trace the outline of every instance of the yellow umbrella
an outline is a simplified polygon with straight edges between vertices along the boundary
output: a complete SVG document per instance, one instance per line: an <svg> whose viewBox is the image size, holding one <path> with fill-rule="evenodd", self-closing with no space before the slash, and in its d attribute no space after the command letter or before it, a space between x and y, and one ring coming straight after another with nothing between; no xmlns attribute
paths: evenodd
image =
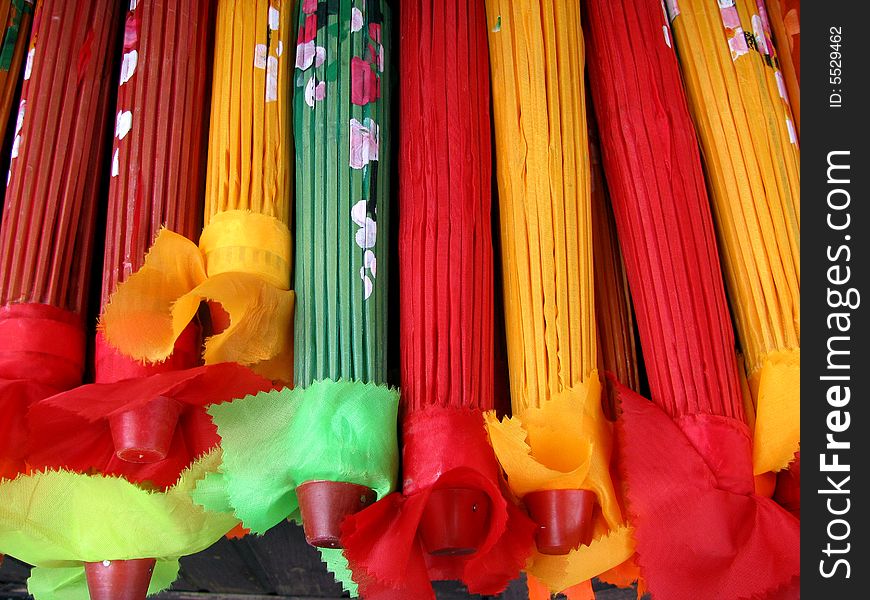
<svg viewBox="0 0 870 600"><path fill-rule="evenodd" d="M526 569L555 592L583 582L625 561L634 551L610 478L611 425L602 414L593 292L591 197L583 79L583 44L578 3L565 0L487 0L487 12L491 62L507 348L513 416L499 422L492 413L488 420L489 435L513 493L529 504L529 494L547 490L590 490L600 508L593 529L593 541L561 556L536 553Z"/></svg>
<svg viewBox="0 0 870 600"><path fill-rule="evenodd" d="M717 4L704 0L683 0L667 3L693 117L699 134L721 247L725 277L740 343L743 349L756 416L753 461L756 475L786 467L799 447L800 281L799 153L796 132L773 48L755 2L723 0Z"/></svg>

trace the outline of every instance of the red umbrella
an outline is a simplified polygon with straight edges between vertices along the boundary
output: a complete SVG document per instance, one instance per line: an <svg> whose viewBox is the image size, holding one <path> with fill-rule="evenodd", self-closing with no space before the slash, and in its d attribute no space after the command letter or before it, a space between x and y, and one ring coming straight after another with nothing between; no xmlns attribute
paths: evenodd
<svg viewBox="0 0 870 600"><path fill-rule="evenodd" d="M83 7L77 3L45 0L35 14L28 68L25 74L0 235L0 376L5 382L0 389L0 429L0 456L7 466L1 475L9 476L24 467L23 420L25 406L40 397L79 385L85 363L85 314L89 271L93 248L96 207L112 64L110 49L119 23L119 12L114 1L98 0Z"/></svg>
<svg viewBox="0 0 870 600"><path fill-rule="evenodd" d="M482 412L494 408L493 260L490 225L491 177L488 55L483 1L471 1L460 7L424 0L403 5L400 17L401 53L400 216L399 235L403 466L402 494L395 493L345 520L342 541L361 594L365 598L434 598L429 580L461 579L473 593L497 594L517 575L531 551L535 525L502 495L500 471L487 439ZM458 40L445 52L444 39Z"/></svg>
<svg viewBox="0 0 870 600"><path fill-rule="evenodd" d="M785 85L788 93L788 97L798 134L800 133L800 0L765 0L764 4L758 3L759 9L766 7L766 11L773 34L775 45L778 51L778 59Z"/></svg>
<svg viewBox="0 0 870 600"><path fill-rule="evenodd" d="M116 122L112 156L101 306L104 311L116 286L143 265L148 248L164 226L194 240L199 231L204 191L204 134L207 100L208 32L211 4L208 0L156 1L137 4L127 12L119 80ZM163 363L143 364L118 352L96 334L95 385L81 387L41 402L30 412L33 450L31 464L83 471L92 469L167 488L190 463L220 441L204 405L271 388L270 382L233 363L194 368L201 363L199 327L193 322L176 344L175 352Z"/></svg>
<svg viewBox="0 0 870 600"><path fill-rule="evenodd" d="M591 209L596 323L599 342L599 368L601 372L612 373L619 382L638 392L640 384L635 324L624 263L617 236L615 222L601 160L600 143L588 102L587 106L589 139ZM608 400L608 415L612 420L615 416Z"/></svg>
<svg viewBox="0 0 870 600"><path fill-rule="evenodd" d="M754 495L751 437L744 413L732 332L699 152L666 19L658 0L632 1L588 0L586 5L590 50L590 79L602 136L604 163L637 316L652 402L622 387L619 443L641 571L654 595L672 599L766 597L771 591L791 584L799 571L799 522L771 500Z"/></svg>

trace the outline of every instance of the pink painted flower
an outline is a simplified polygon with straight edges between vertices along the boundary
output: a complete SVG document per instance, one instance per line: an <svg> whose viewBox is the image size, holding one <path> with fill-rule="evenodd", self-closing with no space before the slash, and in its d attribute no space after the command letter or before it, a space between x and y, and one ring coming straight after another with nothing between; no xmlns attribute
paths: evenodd
<svg viewBox="0 0 870 600"><path fill-rule="evenodd" d="M732 60L736 60L740 56L747 54L749 50L744 33L742 29L738 29L734 36L728 40L729 47L731 51Z"/></svg>
<svg viewBox="0 0 870 600"><path fill-rule="evenodd" d="M317 9L318 0L304 0L302 4L302 9L303 13L308 14L313 14Z"/></svg>
<svg viewBox="0 0 870 600"><path fill-rule="evenodd" d="M378 160L378 150L379 138L378 125L370 117L364 120L365 125L357 120L352 118L350 122L350 158L349 163L351 168L357 169L361 169L367 165L371 161Z"/></svg>
<svg viewBox="0 0 870 600"><path fill-rule="evenodd" d="M305 102L309 107L313 108L316 102L324 99L326 95L326 84L324 81L316 82L315 77L311 76L306 84L305 93Z"/></svg>
<svg viewBox="0 0 870 600"><path fill-rule="evenodd" d="M374 45L370 44L368 46L368 61L372 64L377 66L379 72L383 72L385 60L384 49L382 45L379 43L376 49Z"/></svg>
<svg viewBox="0 0 870 600"><path fill-rule="evenodd" d="M363 14L358 8L354 7L351 13L351 31L356 32L360 31L363 27L364 21Z"/></svg>
<svg viewBox="0 0 870 600"><path fill-rule="evenodd" d="M123 48L125 52L137 47L139 34L140 25L138 16L130 11L126 18L124 34Z"/></svg>
<svg viewBox="0 0 870 600"><path fill-rule="evenodd" d="M380 96L380 81L378 76L373 70L368 62L358 57L353 57L351 61L351 99L353 104L361 106L377 100Z"/></svg>
<svg viewBox="0 0 870 600"><path fill-rule="evenodd" d="M316 52L315 42L313 40L309 42L303 43L297 45L296 62L296 68L304 71L313 65Z"/></svg>
<svg viewBox="0 0 870 600"><path fill-rule="evenodd" d="M726 8L721 8L720 11L721 16L724 26L729 29L741 29L741 24L739 14L736 7L732 5Z"/></svg>
<svg viewBox="0 0 870 600"><path fill-rule="evenodd" d="M369 23L369 36L373 39L379 43L381 43L381 25L378 23Z"/></svg>
<svg viewBox="0 0 870 600"><path fill-rule="evenodd" d="M317 17L315 13L307 16L304 24L300 26L297 42L299 44L310 42L315 39L317 32Z"/></svg>
<svg viewBox="0 0 870 600"><path fill-rule="evenodd" d="M326 54L325 48L320 46L316 46L314 40L297 46L296 67L301 70L306 70L313 65L316 67L321 65L325 62Z"/></svg>

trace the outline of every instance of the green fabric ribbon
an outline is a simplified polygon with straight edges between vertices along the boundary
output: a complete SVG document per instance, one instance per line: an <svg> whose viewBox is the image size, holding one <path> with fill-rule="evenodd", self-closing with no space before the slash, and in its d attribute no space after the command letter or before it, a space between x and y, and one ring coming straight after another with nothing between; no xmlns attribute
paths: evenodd
<svg viewBox="0 0 870 600"><path fill-rule="evenodd" d="M264 392L228 403L213 405L209 409L222 440L223 462L218 473L212 473L199 483L193 494L193 501L213 511L231 511L252 532L261 534L285 519L301 521L295 487L309 480L327 480L349 482L373 488L379 499L394 490L398 469L398 452L396 426L399 393L396 389L358 382L325 380L313 384L307 388Z"/></svg>
<svg viewBox="0 0 870 600"><path fill-rule="evenodd" d="M366 486L376 491L378 499L394 491L398 472L397 416L399 392L386 386L350 381L323 380L306 388L264 392L228 403L213 405L209 409L222 440L223 462L218 473L210 473L198 483L193 495L194 501L213 511L232 512L252 533L261 534L287 518L301 523L296 487L309 480L342 481ZM357 588L341 550L320 549L321 557L335 577L351 595L357 596Z"/></svg>
<svg viewBox="0 0 870 600"><path fill-rule="evenodd" d="M199 480L220 463L220 451L214 451L199 459L183 472L175 485L164 492L148 491L122 478L57 471L39 472L0 482L0 553L8 554L34 566L28 585L30 593L38 600L85 600L89 599L83 563L140 558L157 558L148 593L155 593L170 586L178 574L178 558L207 548L238 523L230 514L212 512L192 503L189 495Z"/></svg>

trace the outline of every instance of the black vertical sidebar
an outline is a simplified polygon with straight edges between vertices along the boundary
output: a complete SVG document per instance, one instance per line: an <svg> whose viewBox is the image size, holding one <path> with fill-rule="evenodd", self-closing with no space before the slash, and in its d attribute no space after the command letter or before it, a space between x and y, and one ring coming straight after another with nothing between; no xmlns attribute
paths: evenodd
<svg viewBox="0 0 870 600"><path fill-rule="evenodd" d="M870 63L870 38L863 2L830 0L801 2L801 165L803 229L801 253L804 285L802 292L801 518L802 598L814 600L867 597L862 582L868 574L867 550L870 540L866 525L868 511L866 490L870 487L870 416L867 409L870 374L868 317L870 294L867 284L870 267L870 214L868 210L870 171L868 158L870 102L866 81Z"/></svg>

